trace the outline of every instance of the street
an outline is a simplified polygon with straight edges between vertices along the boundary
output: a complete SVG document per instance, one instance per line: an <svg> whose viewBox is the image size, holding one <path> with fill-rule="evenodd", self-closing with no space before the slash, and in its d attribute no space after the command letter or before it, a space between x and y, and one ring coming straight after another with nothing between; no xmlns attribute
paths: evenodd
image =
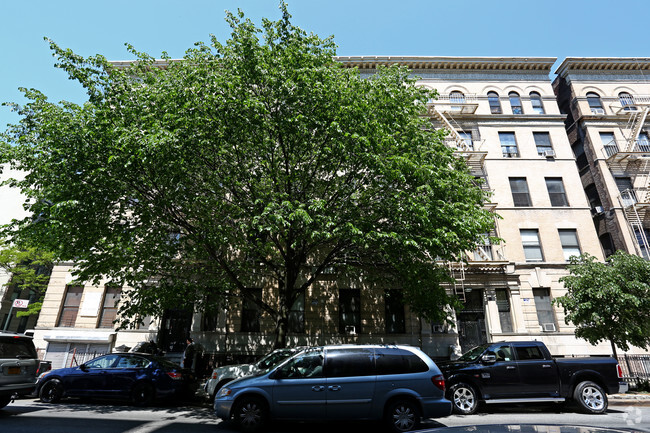
<svg viewBox="0 0 650 433"><path fill-rule="evenodd" d="M81 432L98 433L110 432L149 433L199 432L228 433L236 431L231 423L223 423L216 419L209 408L196 406L159 406L148 408L138 408L127 405L70 400L60 404L45 404L33 399L21 399L0 410L0 430L4 433L34 432L61 433ZM452 416L438 420L428 420L421 425L420 431L435 431L443 427L474 426L501 424L531 424L605 427L650 432L650 406L632 406L617 402L612 404L605 415L584 415L560 406L493 406L485 408L482 413L469 416ZM338 433L357 433L361 431L383 431L376 423L340 423L332 424L316 423L312 424L277 422L269 426L267 433L298 433L306 431L317 433L328 433L335 429Z"/></svg>

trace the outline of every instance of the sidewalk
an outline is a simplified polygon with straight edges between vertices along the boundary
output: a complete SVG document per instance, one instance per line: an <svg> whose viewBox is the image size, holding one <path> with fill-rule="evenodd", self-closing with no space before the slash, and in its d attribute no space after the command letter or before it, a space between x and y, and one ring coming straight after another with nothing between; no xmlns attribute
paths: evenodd
<svg viewBox="0 0 650 433"><path fill-rule="evenodd" d="M639 405L646 405L650 406L650 393L644 393L630 392L623 394L613 394L608 396L608 399L611 404L616 404Z"/></svg>

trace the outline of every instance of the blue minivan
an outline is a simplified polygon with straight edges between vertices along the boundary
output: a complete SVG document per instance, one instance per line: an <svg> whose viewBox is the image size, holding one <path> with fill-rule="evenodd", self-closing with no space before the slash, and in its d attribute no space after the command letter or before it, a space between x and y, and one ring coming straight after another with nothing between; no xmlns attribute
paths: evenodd
<svg viewBox="0 0 650 433"><path fill-rule="evenodd" d="M384 420L393 432L409 431L417 427L421 418L435 418L447 416L451 413L451 402L445 399L445 380L435 363L419 349L407 346L385 345L338 345L310 348L300 352L274 368L228 383L217 393L214 403L214 409L217 416L225 420L232 419L243 432L257 431L270 419L297 420Z"/></svg>

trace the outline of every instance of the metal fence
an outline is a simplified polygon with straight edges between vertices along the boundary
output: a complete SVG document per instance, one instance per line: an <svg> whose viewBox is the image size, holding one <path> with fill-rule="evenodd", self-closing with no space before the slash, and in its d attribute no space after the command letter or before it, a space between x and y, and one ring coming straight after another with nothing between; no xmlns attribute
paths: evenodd
<svg viewBox="0 0 650 433"><path fill-rule="evenodd" d="M623 372L624 379L631 385L629 386L636 388L643 382L650 381L650 355L631 355L626 354L616 357Z"/></svg>

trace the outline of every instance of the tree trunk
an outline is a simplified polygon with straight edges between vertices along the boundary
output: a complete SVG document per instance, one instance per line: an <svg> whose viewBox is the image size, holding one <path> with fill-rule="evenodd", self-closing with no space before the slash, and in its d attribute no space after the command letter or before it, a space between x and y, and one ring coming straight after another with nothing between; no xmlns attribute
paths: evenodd
<svg viewBox="0 0 650 433"><path fill-rule="evenodd" d="M610 339L610 342L612 350L613 355L612 356L616 359L617 359L617 355L616 346L613 340Z"/></svg>
<svg viewBox="0 0 650 433"><path fill-rule="evenodd" d="M280 308L280 314L276 317L276 321L275 342L273 348L275 349L282 348L286 347L287 341L287 337L288 319L285 308Z"/></svg>

